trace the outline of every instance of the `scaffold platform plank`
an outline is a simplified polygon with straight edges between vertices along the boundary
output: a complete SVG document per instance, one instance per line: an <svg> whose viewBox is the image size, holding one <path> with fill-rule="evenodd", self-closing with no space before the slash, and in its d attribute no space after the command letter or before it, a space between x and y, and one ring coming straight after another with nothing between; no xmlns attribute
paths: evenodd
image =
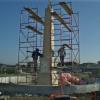
<svg viewBox="0 0 100 100"><path fill-rule="evenodd" d="M44 23L41 17L36 14L31 8L24 8L27 12L31 14L32 16L29 17L32 18L41 23L44 24Z"/></svg>
<svg viewBox="0 0 100 100"><path fill-rule="evenodd" d="M57 20L67 28L69 32L72 32L72 29L67 25L68 23L64 21L60 15L55 12L52 12L52 15L57 18Z"/></svg>
<svg viewBox="0 0 100 100"><path fill-rule="evenodd" d="M66 2L60 2L58 3L62 6L60 7L63 7L66 12L70 15L74 14L73 13L73 11L72 10Z"/></svg>
<svg viewBox="0 0 100 100"><path fill-rule="evenodd" d="M38 33L38 34L42 35L44 34L33 27L29 25L25 27L33 31L34 32Z"/></svg>

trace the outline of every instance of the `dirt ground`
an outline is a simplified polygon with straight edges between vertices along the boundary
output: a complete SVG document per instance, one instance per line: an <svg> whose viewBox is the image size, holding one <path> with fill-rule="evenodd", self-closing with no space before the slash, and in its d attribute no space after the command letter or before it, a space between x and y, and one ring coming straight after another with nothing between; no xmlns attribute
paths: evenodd
<svg viewBox="0 0 100 100"><path fill-rule="evenodd" d="M48 97L45 96L12 96L12 97L6 96L6 97L5 96L1 98L0 100L49 100ZM78 95L76 95L77 98L79 98L77 100L91 100L91 95L90 94L80 94L80 95L78 94ZM3 99L4 97L5 99ZM75 95L74 95L75 96Z"/></svg>

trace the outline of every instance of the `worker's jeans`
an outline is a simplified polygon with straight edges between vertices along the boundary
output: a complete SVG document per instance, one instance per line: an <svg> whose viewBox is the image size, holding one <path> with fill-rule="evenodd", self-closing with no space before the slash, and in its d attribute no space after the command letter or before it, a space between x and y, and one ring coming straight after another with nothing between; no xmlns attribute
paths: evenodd
<svg viewBox="0 0 100 100"><path fill-rule="evenodd" d="M37 60L35 59L33 60L34 66L34 72L37 72Z"/></svg>
<svg viewBox="0 0 100 100"><path fill-rule="evenodd" d="M60 56L60 60L61 66L64 66L64 56Z"/></svg>

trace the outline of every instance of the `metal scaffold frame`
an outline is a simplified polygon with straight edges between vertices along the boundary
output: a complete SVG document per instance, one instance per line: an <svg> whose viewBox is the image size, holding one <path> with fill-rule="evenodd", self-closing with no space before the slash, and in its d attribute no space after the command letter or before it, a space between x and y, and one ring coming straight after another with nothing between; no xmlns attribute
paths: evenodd
<svg viewBox="0 0 100 100"><path fill-rule="evenodd" d="M80 51L79 34L79 12L75 13L73 11L72 6L72 2L60 2L57 4L53 4L52 2L52 8L53 10L52 15L54 18L53 17L54 29L54 48L53 46L55 54L54 56L54 60L52 58L52 63L54 62L54 66L52 66L52 73L53 77L52 81L52 85L56 85L59 84L59 75L57 75L57 73L56 69L53 69L53 67L62 67L59 60L58 53L58 49L61 48L62 45L66 46L66 56L64 60L64 64L66 64L63 66L72 66L79 65L80 63Z"/></svg>
<svg viewBox="0 0 100 100"><path fill-rule="evenodd" d="M45 75L42 73L46 73L44 74L51 77L45 77L46 79L50 78L48 83L52 85L58 85L59 83L59 76L57 71L57 67L63 67L61 64L60 59L58 55L58 50L62 47L60 46L65 46L65 49L66 55L64 59L64 67L78 65L80 62L80 52L79 33L79 13L74 13L72 7L72 3L70 2L60 2L56 4L55 4L52 2L51 1L49 5L45 10L45 14L44 19L38 15L38 8L33 8L35 9L29 8L23 8L25 9L21 11L20 28L19 39L19 43L18 62L18 66L19 64L18 70L22 71L18 73L23 74L27 75L26 76L26 80L25 83L32 83L37 82L37 79L38 75L41 75L38 77ZM39 59L38 63L41 68L42 66L42 71L41 69L42 74L38 74L34 74L33 66L34 64L32 60L31 54L34 49L38 48L43 55L43 57L41 61ZM29 82L28 81L31 79L31 81ZM29 52L27 51L31 51L31 53ZM36 79L35 80L35 81L32 80ZM47 8L47 13L46 11Z"/></svg>
<svg viewBox="0 0 100 100"><path fill-rule="evenodd" d="M23 75L24 77L24 81L22 82L27 83L36 83L37 81L37 75L34 71L34 64L32 58L32 52L37 48L39 49L42 54L43 50L43 25L40 24L44 24L42 20L38 15L38 9L36 8L23 8L25 9L21 10L20 19L20 27L19 40L19 44L18 59L18 70L19 74L17 75ZM40 67L40 62L38 62L38 71ZM18 77L18 83L20 83L20 79Z"/></svg>
<svg viewBox="0 0 100 100"><path fill-rule="evenodd" d="M66 50L67 54L65 60L66 58L65 62L68 64L68 62L70 66L71 65L77 64L77 66L80 62L80 55L79 40L79 15L78 11L77 13L75 13L72 11L71 7L72 9L72 4L71 2L65 3L66 2L61 2L58 4L53 4L52 7L54 9L54 13L53 11L52 14L54 18L53 23L54 21L54 37L55 37L53 41L54 41L54 50L57 54L58 49L63 45L65 44L66 48ZM70 8L68 8L66 7L69 7L70 5ZM68 9L68 11L65 10ZM70 9L71 9L71 11L69 10Z"/></svg>

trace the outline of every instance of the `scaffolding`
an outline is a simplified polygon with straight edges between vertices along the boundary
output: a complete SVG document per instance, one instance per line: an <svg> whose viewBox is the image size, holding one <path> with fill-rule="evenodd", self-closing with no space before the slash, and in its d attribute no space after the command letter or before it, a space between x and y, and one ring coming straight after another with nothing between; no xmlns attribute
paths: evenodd
<svg viewBox="0 0 100 100"><path fill-rule="evenodd" d="M54 40L51 41L54 41L54 60L52 60L52 63L54 63L54 66L52 66L52 82L53 84L51 85L56 85L60 83L58 83L59 75L57 74L57 70L53 68L56 67L56 68L58 67L62 67L58 56L58 51L60 47L61 49L61 46L65 46L66 56L64 60L64 65L65 67L79 65L80 63L80 53L79 32L79 12L75 13L73 11L72 6L72 2L60 2L57 4L52 4L53 12L52 11L52 16L54 17L53 21L54 25Z"/></svg>
<svg viewBox="0 0 100 100"><path fill-rule="evenodd" d="M38 14L38 9L36 8L23 8L25 9L21 10L20 19L20 26L19 41L19 45L18 60L18 67L19 75L21 74L22 76L22 73L25 77L25 81L23 82L28 83L36 83L37 81L37 76L35 72L34 71L34 64L32 58L32 53L37 47L40 51L41 54L43 51L43 24L44 24L42 20L43 19L39 17ZM40 63L38 60L38 72L40 68ZM19 83L19 78L18 81Z"/></svg>
<svg viewBox="0 0 100 100"><path fill-rule="evenodd" d="M59 48L63 45L67 46L66 47L66 53L67 53L65 62L67 63L71 63L71 65L74 65L75 63L78 64L80 63L80 57L79 42L79 14L77 13L73 13L72 9L71 9L72 7L69 8L68 4L69 5L71 6L72 5L70 1L70 3L61 2L57 5L58 4L54 4L54 12L52 14L54 17L54 28L55 26L54 32L55 30L54 35L55 39L53 41L55 42L54 49L55 47L55 52L58 51ZM60 4L61 8L59 6ZM72 10L69 10L70 9Z"/></svg>
<svg viewBox="0 0 100 100"><path fill-rule="evenodd" d="M47 11L47 16L45 13L44 19L45 19L44 21L42 16L41 18L38 14L38 8L33 8L35 9L29 8L23 8L25 9L21 11L20 25L19 42L18 62L19 67L18 68L21 72L19 73L27 75L26 76L26 80L25 83L31 82L29 83L35 83L37 82L37 78L39 74L34 74L34 63L33 63L31 55L32 55L32 51L37 48L39 48L40 51L43 55L46 58L45 56L48 55L48 51L49 53L49 58L47 57L48 60L51 60L49 62L50 72L48 70L48 75L50 75L50 84L53 85L58 85L59 83L59 76L57 70L58 67L63 67L61 64L60 59L58 55L58 50L62 47L60 46L65 46L65 50L66 54L64 61L64 66L67 67L77 65L80 63L80 52L79 33L79 13L74 13L73 9L72 8L72 3L70 2L60 2L56 4L52 2L50 2L50 10L49 14ZM50 38L51 40L47 43L51 43L47 45L47 44L46 44L48 40L46 38L46 32L49 32L50 34ZM44 63L47 61L45 61L41 63L39 59L38 64L38 69L41 67L39 66L43 67L42 63ZM49 50L45 51L46 50L46 46L43 45L46 45ZM48 27L49 25L47 24L50 24L50 27ZM42 69L45 70L45 67ZM49 21L48 20L48 18L50 18ZM48 47L48 45L49 45L51 46ZM47 37L49 38L48 35ZM46 22L47 20L48 22ZM50 29L50 33L49 31ZM52 53L52 57L51 55ZM46 60L45 58L44 60ZM46 66L48 66L47 64Z"/></svg>

